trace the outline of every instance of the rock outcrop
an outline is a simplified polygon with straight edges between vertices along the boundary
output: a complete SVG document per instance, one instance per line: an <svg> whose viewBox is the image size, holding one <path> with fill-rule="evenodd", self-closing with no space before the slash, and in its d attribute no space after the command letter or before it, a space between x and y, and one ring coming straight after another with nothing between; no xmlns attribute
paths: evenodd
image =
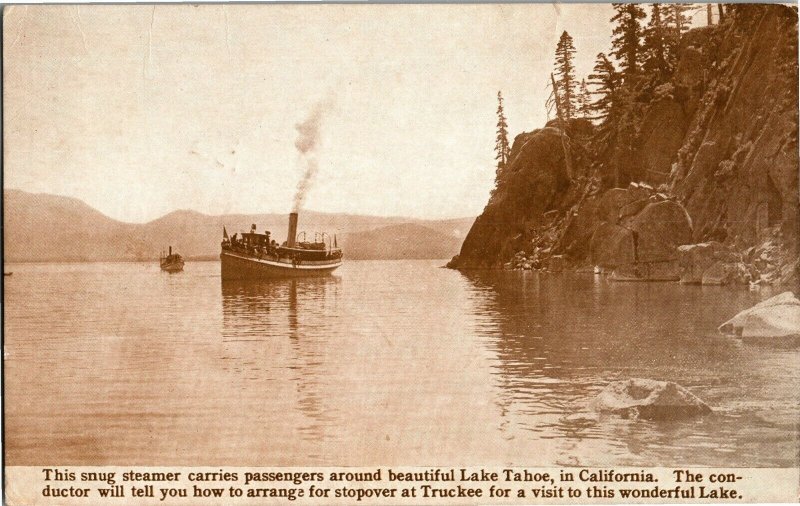
<svg viewBox="0 0 800 506"><path fill-rule="evenodd" d="M736 253L729 247L715 241L710 241L704 243L685 245L678 247L678 253L680 269L680 280L682 284L724 285L733 284L749 284L759 279L759 271L751 265L745 263L743 255Z"/></svg>
<svg viewBox="0 0 800 506"><path fill-rule="evenodd" d="M761 302L749 309L742 311L719 327L719 331L724 334L748 339L779 338L795 338L800 337L800 300L791 292L785 292Z"/></svg>
<svg viewBox="0 0 800 506"><path fill-rule="evenodd" d="M690 241L692 236L692 224L684 208L678 203L652 192L652 188L633 184L627 189L614 188L602 194L598 208L599 225L595 230L590 243L591 260L594 265L614 270L614 276L619 279L636 280L675 280L679 279L678 246Z"/></svg>
<svg viewBox="0 0 800 506"><path fill-rule="evenodd" d="M530 237L532 230L546 222L545 212L563 208L569 193L571 177L568 170L561 130L554 127L548 127L517 136L513 144L509 165L498 177L501 181L483 212L475 221L463 244L455 268L476 268L499 267L519 250L532 251Z"/></svg>
<svg viewBox="0 0 800 506"><path fill-rule="evenodd" d="M727 252L727 250L721 243L714 241L704 243L684 245L678 247L678 251L680 270L680 282L683 284L701 284L705 273L720 260L720 256L722 252Z"/></svg>
<svg viewBox="0 0 800 506"><path fill-rule="evenodd" d="M633 378L628 380L614 382L608 385L596 398L593 402L593 407L596 411L611 413L626 417L656 420L672 420L708 414L712 412L709 406L685 388L673 382L658 381L650 379Z"/></svg>
<svg viewBox="0 0 800 506"><path fill-rule="evenodd" d="M766 228L777 226L784 234L783 248L797 251L798 212L798 136L797 11L786 6L742 5L733 23L705 29L700 33L690 32L685 38L682 50L683 58L674 78L676 96L683 96L687 109L694 110L683 145L679 150L670 181L674 193L684 204L694 222L694 243L714 239L744 250L763 241Z"/></svg>
<svg viewBox="0 0 800 506"><path fill-rule="evenodd" d="M659 94L649 105L644 115L639 133L641 139L641 143L636 157L640 162L642 169L639 175L641 179L654 184L660 184L668 182L676 154L681 147L687 131L689 119L685 105L673 96L674 87L669 85L661 89Z"/></svg>
<svg viewBox="0 0 800 506"><path fill-rule="evenodd" d="M797 10L785 5L738 5L722 24L691 30L682 37L675 72L660 84L651 75L636 83L626 125L629 145L620 146L618 136L607 134L591 137L592 125L552 122L545 128L516 137L508 167L502 169L490 201L470 231L452 268L551 269L550 256L559 255L553 270L595 268L616 272L618 279L681 279L686 283L721 284L798 284L800 232L798 193L798 111Z"/></svg>

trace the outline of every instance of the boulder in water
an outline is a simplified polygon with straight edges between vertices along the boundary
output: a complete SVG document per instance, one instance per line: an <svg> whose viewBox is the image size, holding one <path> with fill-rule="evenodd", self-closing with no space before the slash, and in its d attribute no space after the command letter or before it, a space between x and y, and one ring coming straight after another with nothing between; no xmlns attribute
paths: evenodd
<svg viewBox="0 0 800 506"><path fill-rule="evenodd" d="M685 209L675 201L662 201L648 204L642 211L633 217L628 227L634 232L637 262L652 262L677 261L678 256L677 247L691 242L692 234L692 225L691 220Z"/></svg>
<svg viewBox="0 0 800 506"><path fill-rule="evenodd" d="M660 381L649 379L633 378L626 380L613 382L602 391L593 402L594 409L600 412L608 412L627 417L635 417L654 420L672 420L702 415L711 413L711 408L696 396L683 387L673 382Z"/></svg>
<svg viewBox="0 0 800 506"><path fill-rule="evenodd" d="M646 204L636 215L623 217L619 225L605 221L596 228L590 243L591 258L594 265L617 269L619 279L647 281L652 280L676 280L680 278L678 260L678 247L691 241L692 233L691 220L683 207L675 201L660 201L652 202L645 199ZM630 194L630 190L620 190L608 198L608 207L614 208L611 204Z"/></svg>
<svg viewBox="0 0 800 506"><path fill-rule="evenodd" d="M621 226L602 221L595 231L590 242L591 257L593 265L598 265L602 267L615 267L619 265L623 265L630 264L635 262L635 245L632 232L628 229Z"/></svg>
<svg viewBox="0 0 800 506"><path fill-rule="evenodd" d="M705 273L719 259L719 253L725 248L720 242L713 241L703 243L682 245L678 247L678 253L681 275L680 283L687 284L701 284Z"/></svg>
<svg viewBox="0 0 800 506"><path fill-rule="evenodd" d="M678 255L680 270L680 282L685 284L721 285L736 284L741 285L746 284L758 278L758 273L753 266L744 263L740 255L733 252L731 248L715 241L710 241L703 243L682 245L678 247Z"/></svg>
<svg viewBox="0 0 800 506"><path fill-rule="evenodd" d="M719 331L724 334L745 338L771 338L800 337L800 302L791 291L787 291L757 304L749 309L742 311L719 327Z"/></svg>

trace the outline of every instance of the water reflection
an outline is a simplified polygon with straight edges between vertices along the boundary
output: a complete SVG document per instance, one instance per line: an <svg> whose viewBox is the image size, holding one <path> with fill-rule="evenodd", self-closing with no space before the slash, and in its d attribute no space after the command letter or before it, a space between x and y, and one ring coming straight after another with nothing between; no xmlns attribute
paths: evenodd
<svg viewBox="0 0 800 506"><path fill-rule="evenodd" d="M315 278L254 281L226 280L221 282L222 296L222 311L223 319L222 334L224 341L248 339L261 340L276 334L287 335L296 339L299 335L317 334L324 330L320 328L318 317L337 305L340 278L333 276ZM302 320L298 315L303 315Z"/></svg>
<svg viewBox="0 0 800 506"><path fill-rule="evenodd" d="M16 265L5 295L6 407L9 463L29 465L57 462L185 465L214 459L220 465L494 465L632 465L788 466L796 462L800 376L796 350L768 349L719 336L715 326L764 295L716 287L609 283L599 277L508 272L457 273L423 261L346 263L336 277L258 282L220 282L218 262L194 263L180 276L161 276L157 265ZM595 416L586 405L610 380L638 376L677 381L707 401L716 415L696 420L662 423Z"/></svg>
<svg viewBox="0 0 800 506"><path fill-rule="evenodd" d="M330 334L326 317L337 304L340 278L331 276L320 278L253 281L222 281L222 335L224 346L223 359L229 364L226 369L253 381L288 381L294 384L295 406L305 417L296 427L299 437L306 440L323 441L332 425L335 410L326 405L322 382L327 375L324 349L329 346L328 338ZM309 454L312 460L319 458L320 454Z"/></svg>
<svg viewBox="0 0 800 506"><path fill-rule="evenodd" d="M574 400L585 386L585 382L571 381L574 350L572 344L552 332L551 321L556 305L565 302L543 290L546 280L534 274L474 272L463 275L473 286L476 306L484 313L482 331L487 334L486 346L495 356L492 377L498 389L497 404L505 421L501 427L508 439L519 438L553 439L568 438L574 441L584 437L587 427L586 422L574 416L576 409ZM487 321L495 325L495 332L487 333ZM565 416L573 416L572 422L566 424L562 421ZM580 298L592 301L584 292ZM550 442L551 449L559 445Z"/></svg>
<svg viewBox="0 0 800 506"><path fill-rule="evenodd" d="M741 371L752 368L752 357L742 353L741 343L730 341L716 333L715 315L736 313L736 308L748 306L753 295L743 291L712 291L697 287L652 283L613 283L599 276L547 275L534 273L477 271L460 274L468 285L477 318L476 330L486 336L485 345L495 356L492 375L498 390L496 403L506 421L500 429L512 435L516 429L529 432L537 439L548 440L558 448L556 458L560 464L602 463L603 459L641 464L666 462L664 454L678 456L686 447L675 442L690 437L698 447L709 446L709 451L721 454L740 450L749 443L736 435L740 421L718 415L694 421L665 423L623 420L613 417L599 417L587 407L594 396L611 380L642 377L679 382L713 403L714 395L737 396L747 381ZM732 437L720 443L719 432L729 432Z"/></svg>

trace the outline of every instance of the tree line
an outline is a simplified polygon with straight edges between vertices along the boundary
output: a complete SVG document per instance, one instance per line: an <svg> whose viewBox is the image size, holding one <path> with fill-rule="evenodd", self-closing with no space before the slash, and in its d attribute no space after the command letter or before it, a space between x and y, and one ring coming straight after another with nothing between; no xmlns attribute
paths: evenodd
<svg viewBox="0 0 800 506"><path fill-rule="evenodd" d="M597 126L593 145L618 148L632 142L632 132L636 114L633 94L644 86L652 88L667 82L675 69L681 36L690 29L692 13L699 9L695 4L649 4L649 14L643 4L613 3L614 14L612 18L611 49L608 54L602 52L597 55L592 73L578 80L574 64L575 48L573 39L566 30L562 33L555 49L554 67L550 80L552 90L546 105L550 114L554 109L557 119L568 124L572 119L584 118ZM502 93L498 92L496 155L498 177L509 162L510 149ZM727 14L736 8L731 4L717 4L718 19L721 23ZM707 4L706 8L709 25L713 22L712 4ZM620 179L617 173L614 183L619 185ZM602 159L607 153L595 153Z"/></svg>

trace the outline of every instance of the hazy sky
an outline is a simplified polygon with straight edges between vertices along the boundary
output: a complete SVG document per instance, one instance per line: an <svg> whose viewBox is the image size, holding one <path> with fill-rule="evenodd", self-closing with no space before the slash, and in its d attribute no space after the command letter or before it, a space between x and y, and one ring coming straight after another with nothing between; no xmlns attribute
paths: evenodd
<svg viewBox="0 0 800 506"><path fill-rule="evenodd" d="M557 39L564 28L576 39L578 77L589 74L597 52L608 50L611 12L610 4L511 5L301 5L17 6L5 8L5 187L74 196L118 220L144 222L179 208L209 213L288 212L306 161L298 156L296 125L304 121L317 103L326 102L315 156L318 168L303 208L323 211L436 218L476 215L483 209L493 184L496 92L503 91L511 135L542 126L547 119L544 103Z"/></svg>

